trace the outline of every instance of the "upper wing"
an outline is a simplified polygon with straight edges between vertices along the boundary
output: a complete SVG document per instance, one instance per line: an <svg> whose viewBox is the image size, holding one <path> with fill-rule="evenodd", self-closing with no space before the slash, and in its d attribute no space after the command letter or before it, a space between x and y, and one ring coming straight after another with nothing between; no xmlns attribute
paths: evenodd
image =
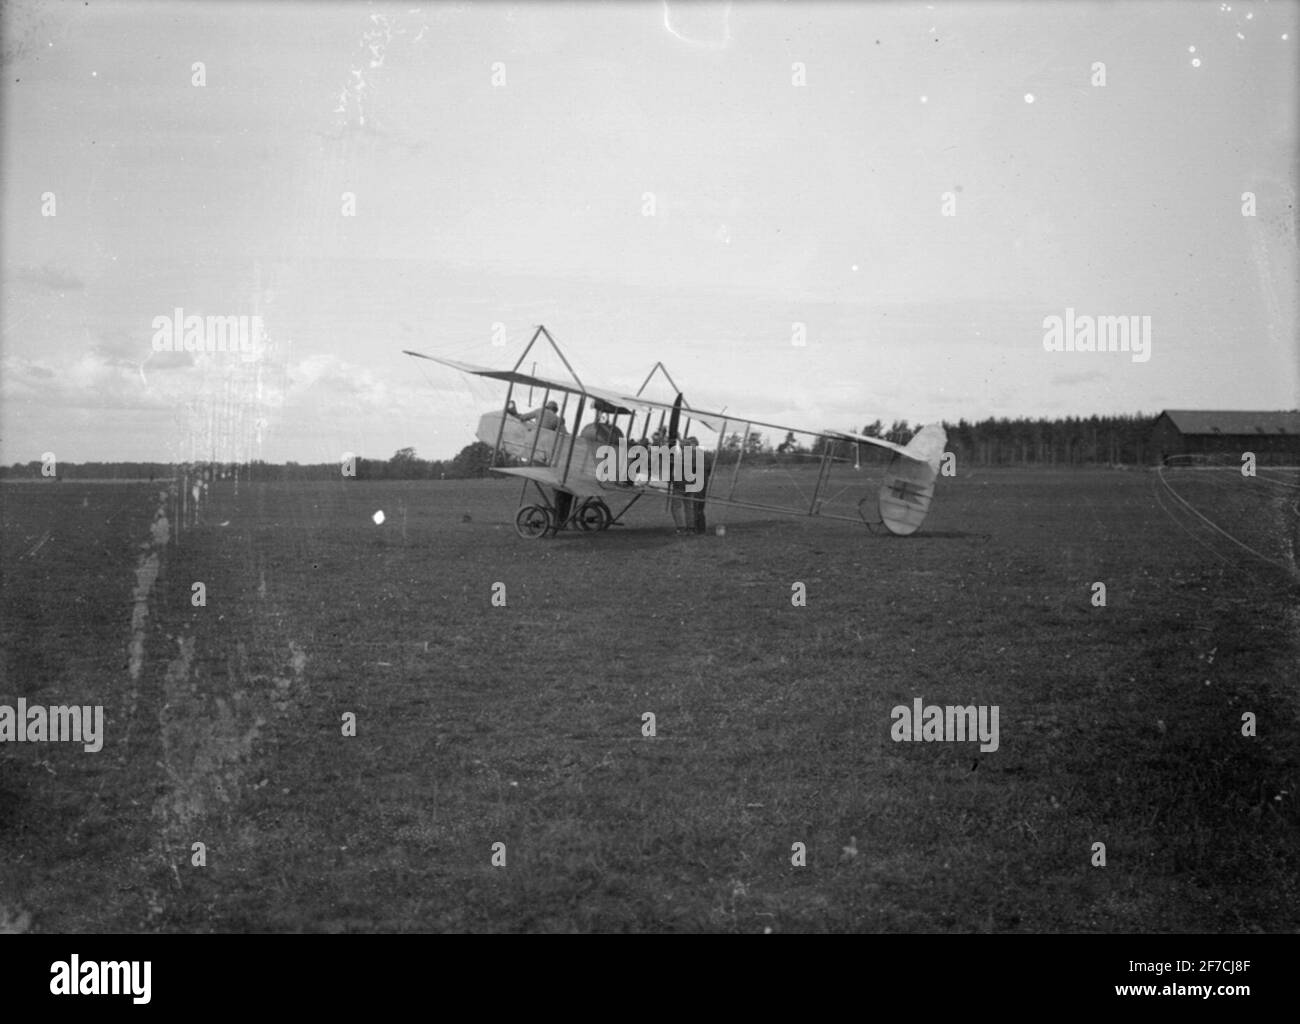
<svg viewBox="0 0 1300 1024"><path fill-rule="evenodd" d="M721 432L729 418L734 422L746 422L736 417L729 417L723 414L696 410L690 407L683 401L681 408L681 416L689 420L700 422L715 432ZM671 414L674 408L674 403L657 401L638 396L621 396L618 400L629 407L644 409L659 409Z"/></svg>
<svg viewBox="0 0 1300 1024"><path fill-rule="evenodd" d="M408 355L429 360L469 374L545 389L589 396L598 400L609 411L620 414L630 414L639 409L659 409L672 413L673 404L651 400L643 397L621 395L614 391L547 378L512 370L499 370L428 355L410 350L402 350ZM798 430L798 432L837 440L871 445L889 450L907 459L921 463L932 462L929 451L922 452L876 437L847 432ZM739 416L693 409L683 403L681 410L683 416L703 424L715 432L725 431L728 423L780 430L798 429L784 425L761 422Z"/></svg>
<svg viewBox="0 0 1300 1024"><path fill-rule="evenodd" d="M928 465L937 474L943 459L947 442L946 431L940 423L932 423L921 428L905 447L882 439L849 433L829 433L828 436L860 443L867 443L893 451L899 456L914 463Z"/></svg>
<svg viewBox="0 0 1300 1024"><path fill-rule="evenodd" d="M917 461L925 461L907 450L904 446L876 437L847 432L835 431L824 431L824 436L835 439L868 444L887 449L908 458L913 458Z"/></svg>
<svg viewBox="0 0 1300 1024"><path fill-rule="evenodd" d="M630 413L634 410L627 404L631 401L611 391L590 387L574 382L566 382L511 370L500 370L479 366L441 357L437 357L410 350L403 350L405 354L435 362L469 374L545 389L593 397L608 407L607 412Z"/></svg>
<svg viewBox="0 0 1300 1024"><path fill-rule="evenodd" d="M681 416L703 423L715 432L724 431L728 423L739 426L762 427L779 431L792 430L800 434L823 437L828 439L868 444L889 450L907 459L920 463L929 463L929 452L922 452L876 437L832 430L812 431L783 424L766 423L736 415L717 413L692 409L683 404ZM665 410L671 412L673 408L672 404L635 397L623 397L623 402L640 406Z"/></svg>

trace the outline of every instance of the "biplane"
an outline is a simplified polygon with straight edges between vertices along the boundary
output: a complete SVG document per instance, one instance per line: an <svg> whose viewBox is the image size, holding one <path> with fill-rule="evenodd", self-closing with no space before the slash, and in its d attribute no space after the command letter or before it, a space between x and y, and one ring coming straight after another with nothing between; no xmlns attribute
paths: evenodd
<svg viewBox="0 0 1300 1024"><path fill-rule="evenodd" d="M926 425L905 445L854 432L803 430L690 407L661 362L656 364L634 396L588 385L579 378L546 328L539 325L511 370L498 370L408 350L403 353L479 377L504 381L509 385L502 410L483 414L475 431L477 440L492 446L491 471L523 480L515 527L521 538L550 537L562 530L602 531L620 523L629 510L647 494L682 493L682 470L690 464L688 448L699 444L691 432L697 427L717 434L713 454L702 457L705 469L694 497L707 505L742 508L884 526L893 535L906 536L918 531L929 511L947 440L942 425ZM572 380L558 380L521 369L539 338L547 340ZM861 447L887 452L880 488L862 498ZM521 414L515 407L516 388L542 392L537 410ZM787 440L775 453L750 442L765 430L785 432ZM675 395L672 401L652 400L645 392L658 372ZM806 448L792 442L796 433L812 441Z"/></svg>

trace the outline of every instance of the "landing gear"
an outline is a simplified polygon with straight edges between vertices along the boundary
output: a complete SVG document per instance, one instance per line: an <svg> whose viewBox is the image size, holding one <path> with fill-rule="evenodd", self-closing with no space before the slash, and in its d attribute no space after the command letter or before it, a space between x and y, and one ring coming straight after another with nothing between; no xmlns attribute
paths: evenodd
<svg viewBox="0 0 1300 1024"><path fill-rule="evenodd" d="M540 505L528 505L519 509L515 522L516 532L524 539L537 539L545 537L554 532L555 528L554 518L550 510Z"/></svg>
<svg viewBox="0 0 1300 1024"><path fill-rule="evenodd" d="M613 521L613 516L610 510L603 500L599 498L588 498L579 508L574 517L579 527L585 531L601 531L609 528Z"/></svg>
<svg viewBox="0 0 1300 1024"><path fill-rule="evenodd" d="M577 529L587 532L602 532L619 523L623 516L640 498L643 492L637 491L616 515L602 497L592 495L585 498L555 487L544 487L535 480L527 479L520 497L521 503L527 499L529 484L533 486L537 495L532 504L522 504L515 517L515 528L520 537L527 539L549 538L566 529Z"/></svg>

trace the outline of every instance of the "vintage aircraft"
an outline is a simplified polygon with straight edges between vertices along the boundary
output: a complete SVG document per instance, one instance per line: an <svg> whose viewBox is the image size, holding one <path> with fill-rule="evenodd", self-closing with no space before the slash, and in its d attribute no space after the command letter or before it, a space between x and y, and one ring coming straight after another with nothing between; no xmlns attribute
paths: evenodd
<svg viewBox="0 0 1300 1024"><path fill-rule="evenodd" d="M648 492L668 493L674 467L689 466L685 446L696 423L718 437L707 479L700 482L705 503L882 525L893 535L911 535L922 525L930 506L947 439L942 425L926 425L906 446L863 434L833 431L805 431L689 407L661 362L656 364L635 396L590 386L580 380L546 328L539 325L512 370L496 370L404 349L404 353L470 374L509 382L504 409L482 415L475 433L478 440L493 447L492 472L520 477L524 484L515 526L524 538L549 537L561 529L604 530L615 524ZM879 519L871 521L864 510L871 496L844 507L843 494L861 489L860 450L862 444L890 452L875 505ZM812 438L809 449L798 449L793 472L790 459L754 453L750 441L757 427ZM547 339L573 381L550 379L520 369L538 338ZM535 412L520 415L512 399L517 385L543 391L542 403ZM673 402L656 401L642 395L658 371L677 394ZM571 399L576 408L571 420L576 431L589 409L595 418L575 434L568 431ZM613 450L621 449L618 474L610 474ZM770 491L783 486L794 491L773 500ZM525 503L530 485L538 495L537 503ZM502 465L504 454L517 465ZM748 473L742 487L742 464Z"/></svg>

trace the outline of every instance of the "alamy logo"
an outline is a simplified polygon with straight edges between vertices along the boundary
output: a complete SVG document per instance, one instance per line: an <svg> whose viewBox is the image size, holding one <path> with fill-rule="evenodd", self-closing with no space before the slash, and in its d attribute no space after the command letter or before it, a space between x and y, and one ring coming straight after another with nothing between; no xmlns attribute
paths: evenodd
<svg viewBox="0 0 1300 1024"><path fill-rule="evenodd" d="M28 708L25 698L19 698L16 708L0 704L0 742L83 742L85 752L98 752L103 746L103 706L35 706Z"/></svg>
<svg viewBox="0 0 1300 1024"><path fill-rule="evenodd" d="M908 741L934 741L961 742L979 740L981 752L996 752L999 747L999 724L1000 706L923 706L922 697L914 698L912 708L900 705L893 708L890 715L894 721L890 736L895 742Z"/></svg>
<svg viewBox="0 0 1300 1024"><path fill-rule="evenodd" d="M1146 363L1151 357L1151 315L1107 316L1076 315L1073 307L1067 307L1064 318L1054 315L1046 317L1043 321L1044 335L1043 340L1044 350L1051 352L1132 352L1132 362Z"/></svg>
<svg viewBox="0 0 1300 1024"><path fill-rule="evenodd" d="M82 964L78 955L72 955L69 961L57 961L51 964L50 992L55 995L132 995L134 1004L148 1004L151 998L151 961L88 961Z"/></svg>
<svg viewBox="0 0 1300 1024"><path fill-rule="evenodd" d="M616 447L608 444L598 446L595 451L597 462L595 474L599 482L646 482L652 480L684 482L686 492L697 492L703 488L703 452L694 443L679 447L653 444L628 446L624 437Z"/></svg>
<svg viewBox="0 0 1300 1024"><path fill-rule="evenodd" d="M157 352L226 352L253 355L261 349L265 334L261 316L253 315L205 316L185 315L183 308L175 307L171 316L160 315L153 318L152 349Z"/></svg>

